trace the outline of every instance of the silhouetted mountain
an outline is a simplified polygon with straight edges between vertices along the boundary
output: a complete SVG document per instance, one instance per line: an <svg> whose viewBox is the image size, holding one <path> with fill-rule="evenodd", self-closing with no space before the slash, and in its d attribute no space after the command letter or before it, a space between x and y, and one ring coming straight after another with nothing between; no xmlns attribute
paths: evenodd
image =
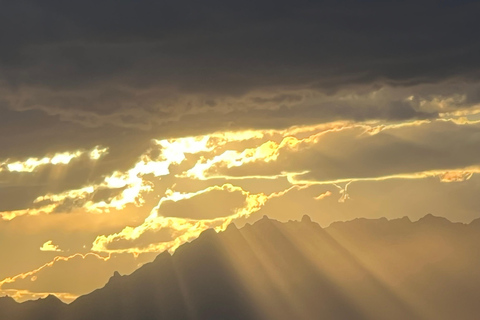
<svg viewBox="0 0 480 320"><path fill-rule="evenodd" d="M33 301L26 301L22 303L18 303L13 299L9 297L4 297L0 298L0 319L4 320L15 319L36 319L41 320L56 319L60 319L61 315L65 313L67 306L56 297L52 295L50 295L45 298Z"/></svg>
<svg viewBox="0 0 480 320"><path fill-rule="evenodd" d="M145 265L130 275L122 277L116 272L104 287L79 298L67 306L54 297L19 304L10 298L0 298L0 319L18 320L23 319L41 320L46 319L72 320L89 319L169 319L253 319L325 319L338 320L389 319L396 320L445 319L474 320L480 313L480 221L475 221L470 224L453 223L443 218L428 215L413 223L407 218L388 220L384 218L373 220L363 219L334 223L327 228L322 228L305 215L300 222L294 221L283 223L265 217L254 224L238 229L232 223L225 232L217 233L208 229L197 239L180 247L173 255L162 253L151 263Z"/></svg>

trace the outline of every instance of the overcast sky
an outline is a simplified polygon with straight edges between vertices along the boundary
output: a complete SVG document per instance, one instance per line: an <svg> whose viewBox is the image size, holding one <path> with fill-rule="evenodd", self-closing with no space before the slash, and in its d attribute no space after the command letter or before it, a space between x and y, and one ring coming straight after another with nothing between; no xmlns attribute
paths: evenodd
<svg viewBox="0 0 480 320"><path fill-rule="evenodd" d="M480 3L472 1L249 1L109 1L4 0L0 4L0 225L0 295L11 295L20 301L54 293L66 302L104 285L115 270L127 275L165 250L173 251L181 244L194 239L208 227L220 231L233 222L240 226L259 220L264 214L284 222L307 214L323 226L360 217L392 219L407 216L413 221L429 213L464 223L480 218L480 18Z"/></svg>

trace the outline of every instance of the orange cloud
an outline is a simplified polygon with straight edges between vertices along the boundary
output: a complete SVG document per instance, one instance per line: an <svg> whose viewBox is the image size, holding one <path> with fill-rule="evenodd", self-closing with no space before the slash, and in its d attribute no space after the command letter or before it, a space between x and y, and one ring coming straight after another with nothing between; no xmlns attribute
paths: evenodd
<svg viewBox="0 0 480 320"><path fill-rule="evenodd" d="M420 126L432 122L432 120L417 120L401 123L382 123L375 121L357 123L344 121L308 126L294 127L282 130L250 130L234 132L218 132L207 135L159 140L152 140L159 152L158 156L152 157L148 149L144 154L140 155L136 164L125 172L115 171L103 178L103 182L86 186L56 194L46 194L36 198L30 208L11 211L0 212L1 219L10 220L23 215L51 214L64 203L68 201L85 212L97 213L108 212L113 209L120 210L131 204L140 207L145 203L144 196L154 190L153 184L145 176L161 177L170 175L171 166L184 163L188 156L194 157L193 165L174 176L181 178L189 178L199 180L221 179L225 180L244 179L277 179L285 176L292 185L305 184L337 184L352 181L377 181L389 179L415 179L439 175L443 172L430 171L411 173L401 173L378 177L360 178L348 178L324 181L302 181L301 177L308 171L271 173L266 175L256 175L230 176L219 173L221 168L241 167L247 164L276 162L283 151L295 152L319 142L323 135L351 129L360 129L364 134L375 135L386 130L393 130L410 126ZM50 164L69 163L72 159L88 152L80 150L69 153L60 153L40 159L32 158L22 161L2 163L0 170L31 172L41 165ZM95 191L105 189L119 189L118 193L107 201L102 200L93 201ZM95 160L107 153L108 149L97 146L87 153L91 160ZM257 142L258 146L248 147L237 142ZM440 180L444 181L457 180L461 178L453 179L451 173ZM456 123L456 118L452 117L434 121L450 121ZM342 201L348 200L348 194L342 194Z"/></svg>
<svg viewBox="0 0 480 320"><path fill-rule="evenodd" d="M60 252L63 251L59 249L58 245L54 245L52 241L53 240L49 240L43 244L41 248L40 246L40 251L49 251Z"/></svg>
<svg viewBox="0 0 480 320"><path fill-rule="evenodd" d="M326 191L326 192L319 195L313 198L316 200L321 200L332 195L332 192L330 191Z"/></svg>
<svg viewBox="0 0 480 320"><path fill-rule="evenodd" d="M69 152L57 153L51 156L46 156L42 158L38 158L34 157L21 161L17 161L11 162L8 160L4 161L0 166L0 171L5 170L12 172L34 172L38 167L49 164L55 165L60 164L69 164L72 160L81 156L87 153L91 160L97 160L107 153L108 148L101 148L100 146L96 146L92 151L78 150L73 152Z"/></svg>
<svg viewBox="0 0 480 320"><path fill-rule="evenodd" d="M244 190L240 187L229 184L225 184L221 186L212 186L196 192L186 193L175 192L169 189L159 202L150 215L142 224L136 227L127 227L118 233L107 235L98 236L94 241L91 250L97 252L119 253L128 252L136 255L146 252L161 252L166 250L173 251L185 242L193 240L200 235L200 233L209 228L213 228L218 231L223 230L233 221L238 218L247 217L261 209L268 200L282 196L294 189L303 189L309 186L293 186L285 190L267 195L263 193L253 194ZM245 197L245 201L243 206L235 209L233 214L225 217L221 217L213 219L206 219L200 220L161 216L161 205L167 201L172 201L176 202L194 197L214 190L223 190L229 192L241 192ZM138 238L148 231L153 230L159 230L168 228L174 231L177 237L171 241L158 243L154 243L146 247L141 248L109 249L108 245L121 239L134 240Z"/></svg>
<svg viewBox="0 0 480 320"><path fill-rule="evenodd" d="M35 269L27 272L21 273L11 277L7 277L0 281L0 291L3 284L12 283L20 279L25 279L33 276L45 268L52 267L56 262L61 261L67 261L76 257L80 257L84 259L89 256L93 256L104 261L110 260L111 256L103 257L96 253L89 252L85 254L78 253L68 256L57 256L50 261Z"/></svg>
<svg viewBox="0 0 480 320"><path fill-rule="evenodd" d="M474 173L478 173L478 171L476 170L466 171L460 170L456 170L458 171L448 171L441 174L439 174L440 181L443 182L459 182L463 181L468 180L472 177Z"/></svg>

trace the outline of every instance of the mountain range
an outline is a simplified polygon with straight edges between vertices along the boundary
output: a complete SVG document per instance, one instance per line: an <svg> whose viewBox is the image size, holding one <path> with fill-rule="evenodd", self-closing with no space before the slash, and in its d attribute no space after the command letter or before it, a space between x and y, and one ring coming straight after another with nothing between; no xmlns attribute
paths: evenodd
<svg viewBox="0 0 480 320"><path fill-rule="evenodd" d="M281 320L325 319L336 320L422 320L463 320L478 319L480 310L480 219L467 224L453 222L430 214L413 223L406 217L399 219L357 219L346 222L337 222L324 229L305 215L301 221L281 222L265 217L253 224L238 228L232 223L225 231L217 233L211 229L202 233L199 238L178 248L174 254L162 253L152 262L141 267L130 275L114 274L105 286L79 298L67 305L51 295L43 299L18 303L9 297L0 298L0 319L19 320L141 319L196 320L212 319Z"/></svg>

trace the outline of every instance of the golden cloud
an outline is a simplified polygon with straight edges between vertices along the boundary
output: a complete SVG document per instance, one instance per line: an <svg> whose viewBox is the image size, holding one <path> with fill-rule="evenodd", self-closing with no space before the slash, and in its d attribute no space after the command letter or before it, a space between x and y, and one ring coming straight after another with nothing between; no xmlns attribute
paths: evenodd
<svg viewBox="0 0 480 320"><path fill-rule="evenodd" d="M34 157L26 159L22 161L14 161L12 162L8 160L4 161L0 166L0 171L6 170L12 172L34 172L38 167L50 164L53 165L63 164L64 165L69 164L73 159L78 158L86 153L91 160L98 160L108 152L108 148L102 148L99 146L97 146L90 151L80 150L71 152L67 152L57 153L51 156L46 156L42 158L38 158Z"/></svg>
<svg viewBox="0 0 480 320"><path fill-rule="evenodd" d="M59 249L58 245L54 245L52 241L53 240L48 240L40 247L40 251L47 251L60 252L63 251Z"/></svg>

